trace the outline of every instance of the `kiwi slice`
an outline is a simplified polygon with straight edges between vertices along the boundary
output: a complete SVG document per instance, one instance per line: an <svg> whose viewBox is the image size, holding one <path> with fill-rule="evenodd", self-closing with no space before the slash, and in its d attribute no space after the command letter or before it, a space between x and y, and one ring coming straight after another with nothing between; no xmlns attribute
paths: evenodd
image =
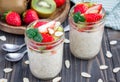
<svg viewBox="0 0 120 82"><path fill-rule="evenodd" d="M56 9L56 2L55 4L54 0L32 0L31 3L32 10L33 8L39 15L39 17L44 18L46 18L50 16Z"/></svg>

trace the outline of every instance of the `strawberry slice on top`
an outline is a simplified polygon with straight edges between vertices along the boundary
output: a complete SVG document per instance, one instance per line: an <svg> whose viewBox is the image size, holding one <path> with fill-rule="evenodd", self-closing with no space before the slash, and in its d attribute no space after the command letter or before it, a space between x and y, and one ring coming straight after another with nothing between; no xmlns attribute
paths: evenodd
<svg viewBox="0 0 120 82"><path fill-rule="evenodd" d="M94 13L90 13L88 14L84 14L84 16L86 20L86 22L96 22L102 19L103 16L100 14Z"/></svg>
<svg viewBox="0 0 120 82"><path fill-rule="evenodd" d="M91 7L85 12L86 14L91 13L100 13L100 12L102 9L102 4L98 4L96 5Z"/></svg>
<svg viewBox="0 0 120 82"><path fill-rule="evenodd" d="M80 12L81 14L86 12L88 8L88 5L87 5L83 3L79 4L77 4L74 8L74 13Z"/></svg>
<svg viewBox="0 0 120 82"><path fill-rule="evenodd" d="M34 26L34 28L38 28L38 27L43 25L47 23L46 21L41 21L37 22Z"/></svg>

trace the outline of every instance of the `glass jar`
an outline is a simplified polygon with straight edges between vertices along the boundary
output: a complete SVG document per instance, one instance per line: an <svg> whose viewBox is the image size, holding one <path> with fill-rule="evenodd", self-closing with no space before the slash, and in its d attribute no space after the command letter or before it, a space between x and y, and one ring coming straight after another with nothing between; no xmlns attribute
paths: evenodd
<svg viewBox="0 0 120 82"><path fill-rule="evenodd" d="M104 15L103 19L102 19L99 21L90 23L88 22L79 22L79 24L75 23L73 19L72 13L74 6L73 6L70 11L69 18L70 31L69 35L70 41L70 49L73 55L78 58L83 59L90 59L96 56L100 50L101 46L102 38L104 30L105 15L105 12L103 8L101 14L103 14ZM83 31L78 28L82 28L80 27L85 28L93 28L91 29L87 29Z"/></svg>
<svg viewBox="0 0 120 82"><path fill-rule="evenodd" d="M26 36L26 33L25 36L25 41L27 46L28 56L30 62L29 66L32 73L35 77L46 80L46 79L50 79L58 75L60 72L62 68L63 51L63 45L64 39L64 35L56 41L50 42L44 42L46 43L38 42L34 41L30 39ZM29 25L28 28L32 26L30 25L33 25L33 23Z"/></svg>

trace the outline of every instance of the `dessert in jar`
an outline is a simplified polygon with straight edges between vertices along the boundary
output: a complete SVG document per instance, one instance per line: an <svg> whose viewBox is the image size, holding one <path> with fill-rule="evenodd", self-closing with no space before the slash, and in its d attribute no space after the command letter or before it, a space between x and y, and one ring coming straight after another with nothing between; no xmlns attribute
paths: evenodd
<svg viewBox="0 0 120 82"><path fill-rule="evenodd" d="M50 79L54 77L59 74L59 71L60 73L62 67L63 51L64 34L63 28L60 24L60 22L53 21L49 21L41 19L42 20L38 20L34 22L29 25L28 26L25 33L25 41L27 45L28 55L28 56L30 63L30 69L33 75L38 78L43 79Z"/></svg>
<svg viewBox="0 0 120 82"><path fill-rule="evenodd" d="M100 50L101 46L102 38L104 30L105 14L104 8L102 8L102 4L98 4L90 2L83 2L79 3L75 4L76 5L72 7L70 11L69 17L70 31L69 38L70 36L70 49L73 55L78 58L83 59L90 59L96 56Z"/></svg>

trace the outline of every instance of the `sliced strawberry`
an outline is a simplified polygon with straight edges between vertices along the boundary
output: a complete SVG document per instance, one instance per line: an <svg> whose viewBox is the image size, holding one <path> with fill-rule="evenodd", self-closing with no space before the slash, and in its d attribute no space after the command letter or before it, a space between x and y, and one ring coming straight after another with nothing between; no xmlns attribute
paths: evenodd
<svg viewBox="0 0 120 82"><path fill-rule="evenodd" d="M86 22L96 22L100 20L101 18L102 20L102 15L100 14L95 13L92 13L88 14L84 14L84 16L86 20Z"/></svg>
<svg viewBox="0 0 120 82"><path fill-rule="evenodd" d="M97 4L97 5L90 7L85 13L85 14L92 13L100 13L100 12L102 9L102 4Z"/></svg>
<svg viewBox="0 0 120 82"><path fill-rule="evenodd" d="M77 4L74 8L74 13L80 12L81 14L86 12L88 8L89 7L85 4L81 3L82 4Z"/></svg>
<svg viewBox="0 0 120 82"><path fill-rule="evenodd" d="M43 32L42 37L43 38L42 42L50 42L54 41L54 39L51 35L47 34L44 34Z"/></svg>
<svg viewBox="0 0 120 82"><path fill-rule="evenodd" d="M38 27L43 25L47 23L48 22L42 21L40 21L36 23L34 27L34 28L38 28Z"/></svg>
<svg viewBox="0 0 120 82"><path fill-rule="evenodd" d="M54 21L50 21L52 22L49 22L45 24L38 27L39 32L42 33L48 33L48 28L53 28L54 27L56 22Z"/></svg>

